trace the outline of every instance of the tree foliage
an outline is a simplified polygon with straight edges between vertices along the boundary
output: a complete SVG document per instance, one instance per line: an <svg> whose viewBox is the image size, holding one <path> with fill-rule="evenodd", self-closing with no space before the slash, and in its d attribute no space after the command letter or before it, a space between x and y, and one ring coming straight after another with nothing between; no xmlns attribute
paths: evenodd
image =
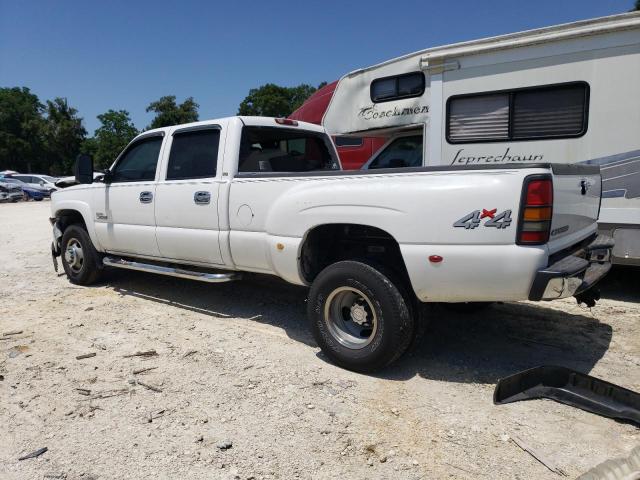
<svg viewBox="0 0 640 480"><path fill-rule="evenodd" d="M76 109L69 105L66 99L57 97L43 105L35 94L25 87L15 87L13 88L0 88L0 170L8 169L23 172L31 172L61 174L69 172L76 157L80 152L86 136L86 132Z"/></svg>
<svg viewBox="0 0 640 480"><path fill-rule="evenodd" d="M109 168L118 155L133 138L139 133L126 110L110 110L97 116L101 124L95 131L94 136L85 143L84 148L85 152L93 155L94 159L94 164L96 169L104 169Z"/></svg>
<svg viewBox="0 0 640 480"><path fill-rule="evenodd" d="M631 11L640 11L640 0L636 0L634 6L633 10Z"/></svg>
<svg viewBox="0 0 640 480"><path fill-rule="evenodd" d="M77 156L80 152L87 133L82 124L82 118L78 117L78 110L69 105L67 99L57 97L53 101L47 100L45 110L46 116L44 124L43 135L45 148L43 153L44 167L48 172L54 175L59 175L70 171Z"/></svg>
<svg viewBox="0 0 640 480"><path fill-rule="evenodd" d="M0 170L11 169L22 171L27 171L40 165L40 159L43 149L43 132L44 120L42 115L44 108L35 94L31 93L29 89L24 87L0 88Z"/></svg>
<svg viewBox="0 0 640 480"><path fill-rule="evenodd" d="M164 96L149 105L146 109L147 112L155 112L156 116L152 121L148 128L157 128L185 123L194 122L198 120L199 116L198 111L199 105L194 101L193 97L188 97L180 106L176 102L176 96L172 95L168 96Z"/></svg>
<svg viewBox="0 0 640 480"><path fill-rule="evenodd" d="M320 88L327 84L323 82L317 88L307 84L303 84L293 87L284 87L271 83L265 84L258 88L251 89L245 99L239 104L238 115L257 116L286 117L303 104L305 100Z"/></svg>

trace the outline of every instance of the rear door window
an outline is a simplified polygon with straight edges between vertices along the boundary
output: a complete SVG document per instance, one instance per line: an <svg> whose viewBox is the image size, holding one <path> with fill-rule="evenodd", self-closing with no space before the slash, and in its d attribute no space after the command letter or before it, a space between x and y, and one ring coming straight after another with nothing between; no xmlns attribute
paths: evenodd
<svg viewBox="0 0 640 480"><path fill-rule="evenodd" d="M166 180L172 180L206 178L215 177L220 137L220 130L216 128L174 133L168 165Z"/></svg>
<svg viewBox="0 0 640 480"><path fill-rule="evenodd" d="M368 169L395 168L418 167L422 167L423 151L423 138L421 134L413 136L401 137L393 141L369 164Z"/></svg>

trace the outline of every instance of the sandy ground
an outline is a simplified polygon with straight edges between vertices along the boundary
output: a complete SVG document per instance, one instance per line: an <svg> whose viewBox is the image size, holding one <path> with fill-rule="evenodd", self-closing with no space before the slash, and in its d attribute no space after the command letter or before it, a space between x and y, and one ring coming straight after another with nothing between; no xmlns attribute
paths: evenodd
<svg viewBox="0 0 640 480"><path fill-rule="evenodd" d="M537 450L544 460L571 478L606 459L625 455L640 442L640 429L543 399L494 407L491 395L498 378L540 364L562 364L640 391L640 293L637 270L615 270L604 286L605 300L591 310L576 306L572 299L547 304L498 304L480 314L463 316L437 309L424 341L413 353L379 375L364 376L336 368L323 358L306 329L305 290L259 275L232 284L210 285L125 271L111 272L99 286L84 288L71 285L64 276L54 274L49 253L48 203L0 204L0 478L9 479L265 478L432 479L452 478L543 479L560 477L517 446L513 437ZM37 458L19 461L19 457L45 446L49 450ZM147 357L126 355L154 349L158 355ZM94 357L77 360L76 355L95 353ZM18 335L1 335L14 330L24 330ZM135 375L134 370L153 368Z"/></svg>

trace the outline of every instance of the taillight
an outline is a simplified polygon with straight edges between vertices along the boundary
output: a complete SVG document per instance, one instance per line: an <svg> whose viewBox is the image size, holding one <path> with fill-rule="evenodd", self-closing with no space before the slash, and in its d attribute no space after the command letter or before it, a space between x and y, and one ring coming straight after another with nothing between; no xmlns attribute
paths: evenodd
<svg viewBox="0 0 640 480"><path fill-rule="evenodd" d="M521 245L538 245L548 243L552 217L553 193L553 185L551 177L535 175L526 178L524 184L517 243Z"/></svg>

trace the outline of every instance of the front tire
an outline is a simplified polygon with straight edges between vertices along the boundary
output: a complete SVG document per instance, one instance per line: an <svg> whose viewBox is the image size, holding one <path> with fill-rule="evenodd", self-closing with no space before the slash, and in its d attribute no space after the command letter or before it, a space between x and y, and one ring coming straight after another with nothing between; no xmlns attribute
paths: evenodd
<svg viewBox="0 0 640 480"><path fill-rule="evenodd" d="M88 234L85 229L78 225L70 225L64 232L61 244L61 253L63 267L70 281L75 284L82 285L89 285L95 283L100 277L102 272L100 255L95 249Z"/></svg>
<svg viewBox="0 0 640 480"><path fill-rule="evenodd" d="M331 265L323 270L314 281L309 294L308 313L314 338L326 356L334 363L344 368L360 372L368 372L380 369L392 363L406 351L413 337L414 329L414 320L407 302L401 292L387 276L369 265L355 261L342 261Z"/></svg>

